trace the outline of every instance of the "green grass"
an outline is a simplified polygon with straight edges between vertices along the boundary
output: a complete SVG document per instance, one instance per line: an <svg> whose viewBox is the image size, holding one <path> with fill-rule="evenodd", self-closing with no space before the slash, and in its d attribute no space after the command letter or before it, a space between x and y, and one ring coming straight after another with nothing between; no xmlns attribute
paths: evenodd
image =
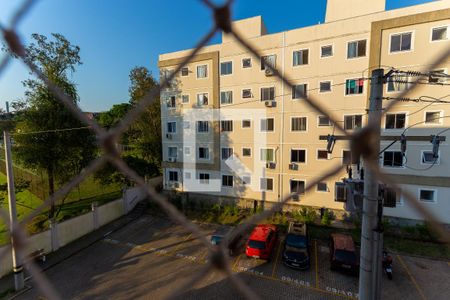
<svg viewBox="0 0 450 300"><path fill-rule="evenodd" d="M114 185L104 186L96 182L91 175L80 186L75 188L70 192L65 200L64 204L58 217L59 221L68 219L87 212L91 210L91 203L96 202L101 205L113 200L120 198L122 194L120 185ZM27 190L16 193L17 212L19 220L23 219L23 217L31 212L43 202L43 201L28 190ZM7 232L7 225L2 218L0 221L0 245L7 243L9 239ZM7 192L2 191L0 194L0 206L6 211L8 211L8 203ZM6 176L0 172L0 184L6 184ZM46 211L38 218L45 219L46 217ZM48 225L48 222L45 222L41 229L45 229ZM33 232L37 230L36 228Z"/></svg>
<svg viewBox="0 0 450 300"><path fill-rule="evenodd" d="M16 203L18 218L20 221L24 216L28 214L42 202L40 199L27 190L25 190L20 192L16 193ZM4 220L0 218L0 245L5 243L8 239L7 233L7 224L5 224ZM0 194L0 202L1 208L5 211L9 211L9 207L7 195L7 192L2 191ZM6 183L6 176L0 172L0 184Z"/></svg>

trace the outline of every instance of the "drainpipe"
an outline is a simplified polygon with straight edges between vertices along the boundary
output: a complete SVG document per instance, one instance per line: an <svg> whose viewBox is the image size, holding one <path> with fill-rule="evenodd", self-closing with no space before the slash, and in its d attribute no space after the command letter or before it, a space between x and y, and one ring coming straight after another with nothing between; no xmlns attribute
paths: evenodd
<svg viewBox="0 0 450 300"><path fill-rule="evenodd" d="M284 155L284 96L285 98L284 85L285 85L283 80L281 80L281 122L280 131L281 129L280 138L280 162L278 188L278 201L280 201L283 196L283 182L284 158L283 153ZM281 56L282 64L281 75L284 79L285 69L285 52L286 42L285 31L282 34L282 51Z"/></svg>

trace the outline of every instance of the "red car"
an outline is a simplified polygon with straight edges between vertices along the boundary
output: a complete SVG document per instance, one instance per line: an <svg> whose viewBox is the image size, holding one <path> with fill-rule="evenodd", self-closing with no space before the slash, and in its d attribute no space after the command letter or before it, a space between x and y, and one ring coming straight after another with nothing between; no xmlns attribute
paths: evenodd
<svg viewBox="0 0 450 300"><path fill-rule="evenodd" d="M264 259L269 260L277 238L277 229L275 225L269 224L258 224L254 229L251 234L249 239L246 244L246 253L247 257L251 257Z"/></svg>

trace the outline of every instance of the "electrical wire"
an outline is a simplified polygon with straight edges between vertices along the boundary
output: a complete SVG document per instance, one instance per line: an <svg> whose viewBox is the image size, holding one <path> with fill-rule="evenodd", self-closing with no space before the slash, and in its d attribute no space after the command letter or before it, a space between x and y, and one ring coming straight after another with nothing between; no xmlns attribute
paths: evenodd
<svg viewBox="0 0 450 300"><path fill-rule="evenodd" d="M435 118L428 120L422 121L409 126L407 128L406 127L402 133L403 134L405 134L406 131L413 127L421 124L426 123L430 121L446 118L450 118L450 115L445 115L447 116L443 116L441 117ZM445 129L445 131L447 130L449 129ZM439 135L438 133L437 135Z"/></svg>
<svg viewBox="0 0 450 300"><path fill-rule="evenodd" d="M415 114L425 109L433 104L438 103L436 102L432 102L428 104L422 108L414 112L408 114L407 116L410 116ZM423 96L419 97L419 99L423 97L429 98L435 100L441 101L441 100L446 98L450 96L450 94L447 95L440 98L436 98L429 96Z"/></svg>
<svg viewBox="0 0 450 300"><path fill-rule="evenodd" d="M434 167L436 164L439 158L440 157L435 158L432 164L429 166L425 168L415 168L408 166L407 165L407 160L408 162L406 155L404 155L403 158L404 158L403 165L405 167L412 170L417 171L426 171Z"/></svg>
<svg viewBox="0 0 450 300"><path fill-rule="evenodd" d="M38 134L49 133L53 133L69 131L82 130L92 128L89 126L85 127L72 128L60 129L56 129L39 131L29 132L22 132L11 134L11 136L27 135Z"/></svg>

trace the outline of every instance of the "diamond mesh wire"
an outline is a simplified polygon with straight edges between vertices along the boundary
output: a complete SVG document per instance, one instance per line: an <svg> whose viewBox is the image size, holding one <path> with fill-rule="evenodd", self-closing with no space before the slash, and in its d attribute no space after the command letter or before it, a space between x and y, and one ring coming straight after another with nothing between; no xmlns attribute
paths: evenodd
<svg viewBox="0 0 450 300"><path fill-rule="evenodd" d="M138 185L144 188L150 199L159 205L171 219L182 225L191 233L200 240L210 253L211 261L195 276L186 284L172 294L171 298L176 298L181 293L203 278L213 269L219 269L229 276L231 284L246 298L255 299L259 297L244 282L240 281L232 271L230 260L225 249L227 242L248 229L254 224L267 218L281 209L293 195L286 196L268 210L262 212L249 218L234 231L226 237L219 250L212 247L197 225L188 220L177 208L170 203L166 197L156 192L152 187L148 186L142 178L120 158L120 153L115 146L115 142L152 102L161 89L167 87L177 74L211 39L217 31L221 30L230 35L258 60L261 56L259 50L231 27L230 9L233 1L229 0L222 6L218 6L208 0L201 0L211 10L215 25L197 44L193 49L167 78L163 78L158 87L147 93L134 109L130 111L116 127L108 131L93 120L88 118L74 103L76 103L49 80L29 61L24 56L25 51L16 31L17 26L37 1L33 0L26 0L13 16L9 29L0 23L4 40L11 51L27 65L30 70L48 86L58 100L66 106L77 118L88 126L96 135L100 146L104 152L102 156L92 161L90 165L47 199L36 209L19 223L9 230L15 247L35 281L37 286L48 299L61 299L56 290L43 273L39 272L37 267L32 260L26 260L23 253L28 243L24 227L37 215L45 209L53 202L62 198L86 178L108 162L112 163L118 170ZM402 192L407 201L424 217L446 242L450 241L449 234L443 230L438 219L427 209L419 203L418 199L409 193ZM350 138L352 143L364 141L360 136L346 132L340 123L332 117L316 98L309 96L303 99L311 108L319 114L328 116L337 129ZM380 181L387 183L399 192L400 188L392 176L383 173L377 164L370 163L366 166L371 169ZM305 187L305 191L309 191L318 183L340 172L343 166L339 166L325 172L313 180ZM269 64L268 66L276 77L291 89L294 85L293 80ZM431 69L446 60L450 55L450 48L429 64ZM0 61L0 77L10 61L10 57L3 57ZM402 92L399 98L406 97L415 89L416 84L412 84L409 88ZM9 217L5 211L0 210L0 217L9 225ZM0 260L11 250L11 246L7 246L0 253ZM398 103L393 101L384 110L383 115ZM366 153L361 153L364 158Z"/></svg>

